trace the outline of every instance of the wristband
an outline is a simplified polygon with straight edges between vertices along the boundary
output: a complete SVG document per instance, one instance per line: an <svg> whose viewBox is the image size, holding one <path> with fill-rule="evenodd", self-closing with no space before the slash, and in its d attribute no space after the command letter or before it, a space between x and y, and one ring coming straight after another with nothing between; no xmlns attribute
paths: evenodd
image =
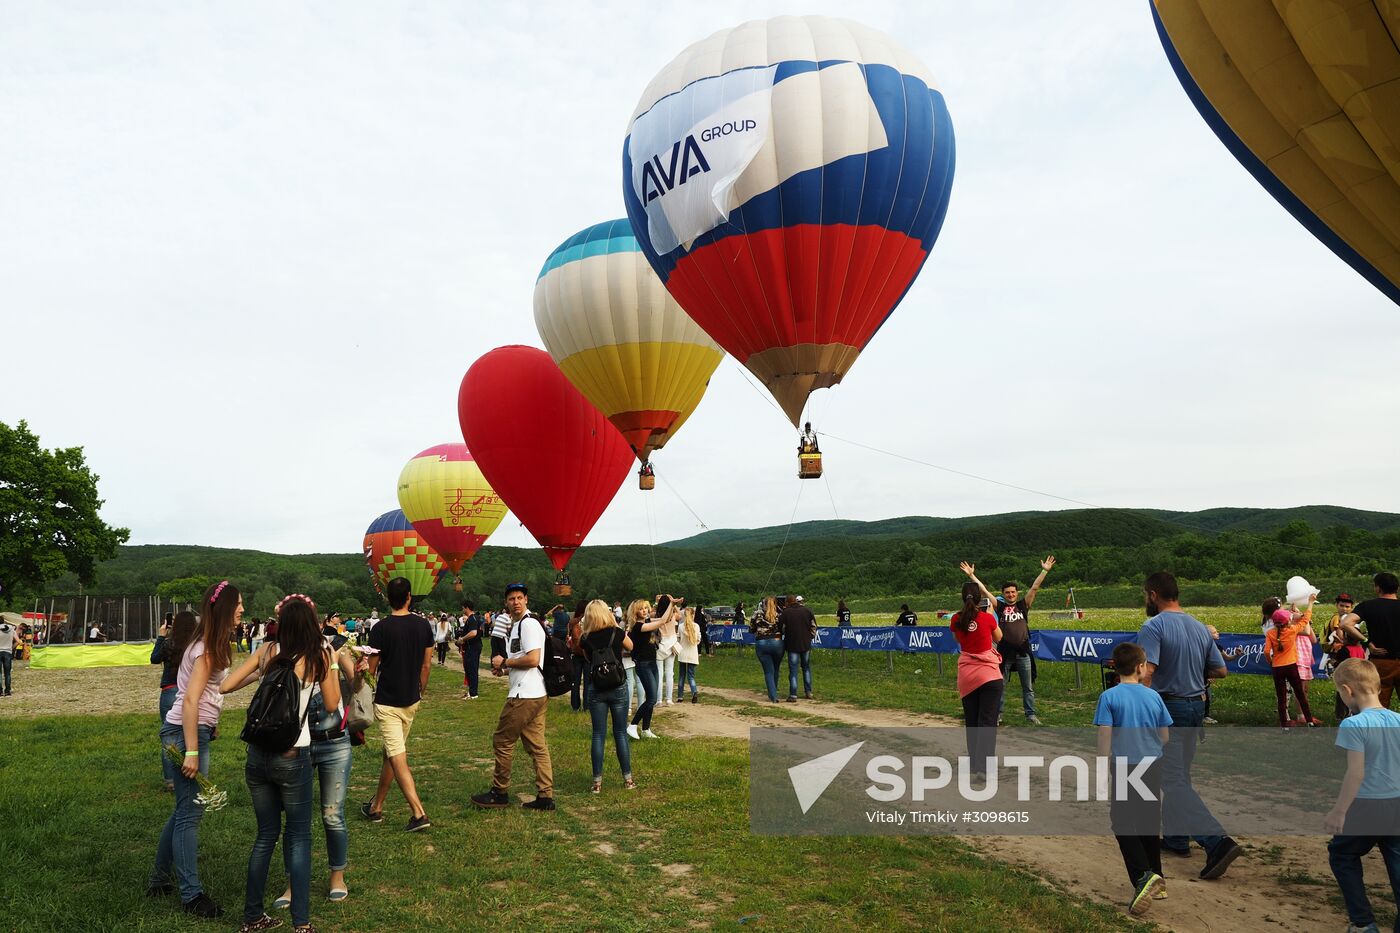
<svg viewBox="0 0 1400 933"><path fill-rule="evenodd" d="M184 752L184 757L188 758L193 757L198 757L200 752L196 750L194 751L188 751Z"/></svg>
<svg viewBox="0 0 1400 933"><path fill-rule="evenodd" d="M328 670L337 671L341 669L338 663L332 663Z"/></svg>

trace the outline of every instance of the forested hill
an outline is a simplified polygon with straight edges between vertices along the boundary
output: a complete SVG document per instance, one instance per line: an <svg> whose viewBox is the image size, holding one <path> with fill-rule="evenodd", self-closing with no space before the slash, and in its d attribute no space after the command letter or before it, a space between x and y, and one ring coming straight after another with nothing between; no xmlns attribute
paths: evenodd
<svg viewBox="0 0 1400 933"><path fill-rule="evenodd" d="M1371 573L1400 567L1400 516L1318 505L1293 509L1219 509L1190 513L1149 510L1081 510L1019 513L952 519L912 517L873 522L813 522L796 525L784 546L785 528L714 531L665 545L584 546L570 565L576 595L622 600L659 591L686 595L692 604L750 604L766 592L800 592L821 612L845 597L858 609L885 610L905 601L951 606L963 578L957 566L960 560L974 560L983 579L993 586L1007 578L1028 586L1045 554L1053 552L1060 561L1045 590L1047 599L1062 600L1072 585L1081 605L1136 605L1141 580L1146 573L1165 568L1191 584L1194 603L1249 603L1280 592L1287 577L1299 573L1330 592L1339 587L1368 594ZM279 555L257 551L191 546L122 546L116 558L101 565L90 594L192 597L212 579L229 578L241 586L249 612L264 615L287 592L311 593L323 607L358 613L380 605L360 554ZM536 606L548 607L553 571L539 549L486 546L463 571L463 596L495 606L503 583L520 579L530 583ZM445 580L426 604L431 608L454 608L460 598ZM76 579L55 580L51 594L76 593Z"/></svg>
<svg viewBox="0 0 1400 933"><path fill-rule="evenodd" d="M1156 518L1176 526L1181 531L1199 531L1211 534L1228 531L1273 534L1294 521L1303 521L1319 532L1338 526L1378 533L1400 530L1400 515L1324 505L1315 505L1283 509L1218 508L1194 512L1136 509L1112 511ZM831 520L796 523L792 526L789 541L838 535L877 538L923 538L941 532L1003 524L1024 519L1035 519L1077 513L1035 511L955 518L912 516L875 521ZM666 547L689 548L726 547L730 548L779 546L788 530L785 525L756 529L717 529L666 543Z"/></svg>

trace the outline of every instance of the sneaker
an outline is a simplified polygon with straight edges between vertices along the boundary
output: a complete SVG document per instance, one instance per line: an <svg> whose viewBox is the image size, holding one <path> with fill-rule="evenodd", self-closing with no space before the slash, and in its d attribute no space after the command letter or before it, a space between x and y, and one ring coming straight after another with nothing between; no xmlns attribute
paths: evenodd
<svg viewBox="0 0 1400 933"><path fill-rule="evenodd" d="M1354 924L1349 924L1347 928L1347 933L1379 933L1378 927L1376 923L1372 922L1371 924L1363 926Z"/></svg>
<svg viewBox="0 0 1400 933"><path fill-rule="evenodd" d="M691 698L692 705L698 703L698 694L693 694Z"/></svg>
<svg viewBox="0 0 1400 933"><path fill-rule="evenodd" d="M627 726L627 735L634 740L638 740L640 737L637 726L635 724Z"/></svg>
<svg viewBox="0 0 1400 933"><path fill-rule="evenodd" d="M1207 725L1213 725L1218 724L1218 720L1208 716L1203 718L1203 723Z"/></svg>
<svg viewBox="0 0 1400 933"><path fill-rule="evenodd" d="M527 809L539 811L556 811L556 805L553 797L542 796L537 796L534 800L521 804L522 809Z"/></svg>
<svg viewBox="0 0 1400 933"><path fill-rule="evenodd" d="M467 698L470 700L475 700L479 698L479 694L472 694Z"/></svg>
<svg viewBox="0 0 1400 933"><path fill-rule="evenodd" d="M1164 879L1162 884L1156 893L1152 894L1152 900L1165 900L1168 896L1167 887Z"/></svg>
<svg viewBox="0 0 1400 933"><path fill-rule="evenodd" d="M284 921L272 917L264 913L261 917L256 920L243 923L240 928L240 933L256 933L260 931L274 929L282 926Z"/></svg>
<svg viewBox="0 0 1400 933"><path fill-rule="evenodd" d="M1150 871L1145 873L1138 885L1134 896L1130 903L1129 912L1135 916L1140 916L1146 913L1156 892L1164 884L1164 879L1159 875Z"/></svg>
<svg viewBox="0 0 1400 933"><path fill-rule="evenodd" d="M1224 875L1230 864L1243 853L1243 849L1231 838L1227 836L1209 853L1206 864L1198 876L1204 880L1211 880L1219 878Z"/></svg>
<svg viewBox="0 0 1400 933"><path fill-rule="evenodd" d="M1045 725L1037 715L1033 714L1027 717L1027 721L1030 725L1037 726L1041 726Z"/></svg>
<svg viewBox="0 0 1400 933"><path fill-rule="evenodd" d="M646 729L642 730L641 734L644 738L651 739L655 739L660 737L650 729Z"/></svg>
<svg viewBox="0 0 1400 933"><path fill-rule="evenodd" d="M510 802L508 794L497 791L493 788L471 797L472 803L478 807L490 809L498 809L508 807Z"/></svg>
<svg viewBox="0 0 1400 933"><path fill-rule="evenodd" d="M787 698L786 702L791 703L797 703L797 695L791 695Z"/></svg>
<svg viewBox="0 0 1400 933"><path fill-rule="evenodd" d="M222 910L206 893L202 892L192 899L183 903L183 910L187 913L206 919L214 919L222 916Z"/></svg>
<svg viewBox="0 0 1400 933"><path fill-rule="evenodd" d="M422 816L411 818L405 829L406 832L417 832L428 828L432 825L425 812Z"/></svg>
<svg viewBox="0 0 1400 933"><path fill-rule="evenodd" d="M1002 726L1004 723L1003 717L999 715L996 723L998 727Z"/></svg>
<svg viewBox="0 0 1400 933"><path fill-rule="evenodd" d="M384 818L382 811L371 810L372 802L366 802L361 805L360 811L363 817L372 823L382 823Z"/></svg>

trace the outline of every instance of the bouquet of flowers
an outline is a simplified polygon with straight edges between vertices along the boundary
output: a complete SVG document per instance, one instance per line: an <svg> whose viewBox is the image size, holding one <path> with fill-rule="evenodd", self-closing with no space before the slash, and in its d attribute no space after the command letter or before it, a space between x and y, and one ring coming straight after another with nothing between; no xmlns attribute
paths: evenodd
<svg viewBox="0 0 1400 933"><path fill-rule="evenodd" d="M372 689L377 687L376 678L368 670L368 658L372 655L380 653L378 649L368 646L353 645L348 643L341 649L350 651L356 661L355 675L363 674L363 682L368 684Z"/></svg>
<svg viewBox="0 0 1400 933"><path fill-rule="evenodd" d="M201 789L194 802L203 805L208 812L213 812L221 809L228 803L228 795L226 791L221 790L203 773L196 771L195 779ZM184 756L178 747L173 744L168 744L164 746L166 753L175 763L179 767L183 766Z"/></svg>

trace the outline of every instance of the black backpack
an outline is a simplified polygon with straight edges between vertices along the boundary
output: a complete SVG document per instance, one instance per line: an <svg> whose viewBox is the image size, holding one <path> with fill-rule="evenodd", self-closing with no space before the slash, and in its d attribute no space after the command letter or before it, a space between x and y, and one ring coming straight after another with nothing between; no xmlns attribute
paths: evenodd
<svg viewBox="0 0 1400 933"><path fill-rule="evenodd" d="M594 690L611 690L621 686L626 682L625 670L613 647L613 638L610 631L610 636L604 647L594 650L591 671Z"/></svg>
<svg viewBox="0 0 1400 933"><path fill-rule="evenodd" d="M309 712L309 701L305 710L299 710L301 683L295 672L295 663L287 663L278 659L267 670L248 708L246 722L241 734L242 740L267 752L280 754L294 747Z"/></svg>
<svg viewBox="0 0 1400 933"><path fill-rule="evenodd" d="M541 621L540 624L544 632L545 638L542 669L546 692L550 698L571 692L572 666L571 653L564 638L553 635L552 630Z"/></svg>

